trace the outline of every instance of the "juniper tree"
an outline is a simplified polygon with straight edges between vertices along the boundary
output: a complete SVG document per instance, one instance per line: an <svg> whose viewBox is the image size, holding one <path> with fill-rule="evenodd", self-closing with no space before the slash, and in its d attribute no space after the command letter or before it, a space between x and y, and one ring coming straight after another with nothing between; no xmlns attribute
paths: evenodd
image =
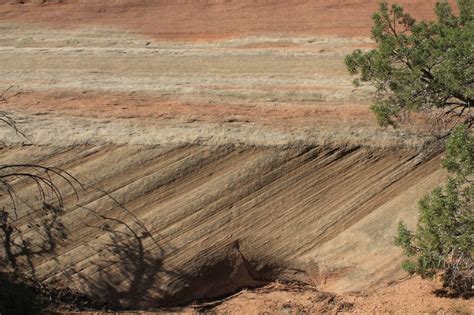
<svg viewBox="0 0 474 315"><path fill-rule="evenodd" d="M381 2L378 11L373 16L372 37L378 48L365 52L359 49L346 56L345 62L350 72L359 77L353 81L357 85L367 82L375 87L375 100L372 109L381 125L395 125L401 116L409 112L431 111L439 108L444 116L459 117L470 126L474 122L471 111L474 98L474 0L458 0L459 15L455 15L451 6L446 2L438 2L435 7L436 22L417 21L397 4L389 6L387 2Z"/></svg>
<svg viewBox="0 0 474 315"><path fill-rule="evenodd" d="M474 250L474 141L472 133L473 117L472 110L474 95L474 0L457 0L459 14L454 14L449 2L438 2L435 7L436 21L428 22L422 21L418 22L397 4L388 5L386 1L380 3L378 11L373 16L372 38L378 47L369 51L356 50L346 57L345 62L349 71L358 77L354 81L355 86L366 83L375 87L375 99L371 108L382 126L396 126L401 117L410 112L441 112L437 119L446 118L456 125L446 141L446 155L442 164L450 173L446 185L435 189L419 201L419 219L416 231L410 231L402 221L399 225L395 244L403 248L408 259L401 266L408 271L428 278L441 272L445 287L456 293L471 295L473 288L474 266L473 256Z"/></svg>

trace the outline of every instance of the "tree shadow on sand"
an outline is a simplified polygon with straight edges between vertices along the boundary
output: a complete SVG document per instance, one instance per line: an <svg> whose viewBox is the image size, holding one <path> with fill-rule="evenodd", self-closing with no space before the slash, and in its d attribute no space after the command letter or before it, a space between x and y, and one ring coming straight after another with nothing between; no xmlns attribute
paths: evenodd
<svg viewBox="0 0 474 315"><path fill-rule="evenodd" d="M66 185L70 187L74 195L78 196L76 188L82 185L69 173L53 167L47 167L31 164L17 164L15 165L0 165L0 198L0 226L1 245L0 250L0 270L25 274L36 281L35 269L33 261L36 257L45 256L53 257L59 244L67 239L67 230L61 221L61 216L64 211L64 204L62 192L58 187Z"/></svg>
<svg viewBox="0 0 474 315"><path fill-rule="evenodd" d="M101 262L93 262L95 273L88 275L80 272L76 273L81 280L83 291L102 301L106 302L109 308L113 310L124 310L138 308L146 308L159 307L158 300L167 293L160 288L160 277L175 274L176 273L163 267L164 250L158 243L142 222L128 209L106 192L104 192L123 212L124 210L132 222L127 222L114 218L105 216L93 209L80 206L101 221L101 225L84 224L88 227L100 229L103 233L99 242L100 250L99 255Z"/></svg>
<svg viewBox="0 0 474 315"><path fill-rule="evenodd" d="M53 301L76 300L77 295L68 291L47 288L36 278L35 265L35 260L41 257L47 257L53 260L58 246L67 240L67 229L61 221L61 216L64 211L63 191L59 187L68 187L77 198L77 192L76 188L81 186L79 182L68 173L53 167L48 167L32 164L10 164L0 166L0 314L41 314L44 308Z"/></svg>

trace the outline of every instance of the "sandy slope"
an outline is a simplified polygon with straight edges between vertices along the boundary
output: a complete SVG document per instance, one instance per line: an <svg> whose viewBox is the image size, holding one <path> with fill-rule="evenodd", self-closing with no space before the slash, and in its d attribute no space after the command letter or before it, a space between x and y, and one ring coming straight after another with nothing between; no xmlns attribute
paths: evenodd
<svg viewBox="0 0 474 315"><path fill-rule="evenodd" d="M17 0L0 0L0 18L7 20L21 20L29 22L39 22L60 27L88 25L98 25L115 26L149 35L155 38L173 40L179 39L196 40L274 34L279 35L290 34L295 35L312 34L346 36L368 36L370 31L370 18L377 6L378 1L374 0L289 0L265 0L261 1L243 0L187 0L183 1L167 0L45 0L21 0L26 4L5 4L21 2ZM436 0L398 0L418 18L433 18L433 7Z"/></svg>

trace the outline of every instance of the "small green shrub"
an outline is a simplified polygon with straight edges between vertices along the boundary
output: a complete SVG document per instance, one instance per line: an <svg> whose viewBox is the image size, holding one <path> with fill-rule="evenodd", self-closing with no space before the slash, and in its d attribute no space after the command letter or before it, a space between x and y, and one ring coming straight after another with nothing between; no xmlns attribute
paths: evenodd
<svg viewBox="0 0 474 315"><path fill-rule="evenodd" d="M419 205L420 215L417 228L415 232L410 231L403 222L399 223L395 244L403 249L408 259L401 265L406 271L418 274L425 278L430 278L439 272L442 276L444 287L457 294L467 295L472 294L474 281L474 262L473 258L474 248L474 184L471 177L474 173L474 138L470 130L463 126L458 126L452 133L446 143L446 155L442 165L449 170L451 174L445 186L436 188L429 194L420 200Z"/></svg>

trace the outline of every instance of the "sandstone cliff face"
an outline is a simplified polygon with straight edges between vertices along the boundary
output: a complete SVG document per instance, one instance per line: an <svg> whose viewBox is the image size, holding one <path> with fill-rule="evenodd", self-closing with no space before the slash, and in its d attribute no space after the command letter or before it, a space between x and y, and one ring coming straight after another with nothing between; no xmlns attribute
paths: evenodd
<svg viewBox="0 0 474 315"><path fill-rule="evenodd" d="M254 286L276 279L299 281L337 292L360 290L401 275L396 263L401 259L400 252L391 245L398 219L414 221L413 211L418 198L441 179L443 174L438 171L439 160L436 156L425 159L413 152L351 147L331 148L308 146L265 147L219 146L110 146L79 146L67 148L31 147L6 150L2 156L2 164L14 161L34 162L59 167L72 173L86 185L86 190L80 190L79 206L74 206L75 200L72 191L64 197L69 207L60 217L66 236L49 255L29 258L37 278L43 281L91 292L120 307L150 307L162 304L179 304L196 299L222 296L243 287ZM34 231L35 212L20 211L17 226L37 244L41 244L42 237ZM35 201L28 197L34 189L33 185L19 184L21 197L32 205Z"/></svg>
<svg viewBox="0 0 474 315"><path fill-rule="evenodd" d="M19 255L22 268L42 281L93 294L119 308L146 308L226 295L244 287L258 286L277 279L312 283L322 290L345 292L364 290L404 275L398 267L402 253L391 244L398 219L415 224L417 199L442 181L445 174L439 169L440 149L428 146L427 138L413 131L378 129L368 109L371 89L354 90L343 63L344 55L355 48L370 48L370 15L376 7L376 1L88 1L0 1L0 85L5 88L12 86L0 108L9 112L29 138L25 139L3 128L0 135L5 145L0 152L0 163L35 163L62 168L81 180L78 199L67 184L60 181L66 207L57 219L62 232L51 250L41 255ZM34 247L40 248L48 234L40 228L42 223L32 183L16 182L22 202L15 225ZM433 1L401 1L420 18L431 18ZM2 198L2 206L8 206L8 198ZM415 116L414 121L421 124L423 119Z"/></svg>

